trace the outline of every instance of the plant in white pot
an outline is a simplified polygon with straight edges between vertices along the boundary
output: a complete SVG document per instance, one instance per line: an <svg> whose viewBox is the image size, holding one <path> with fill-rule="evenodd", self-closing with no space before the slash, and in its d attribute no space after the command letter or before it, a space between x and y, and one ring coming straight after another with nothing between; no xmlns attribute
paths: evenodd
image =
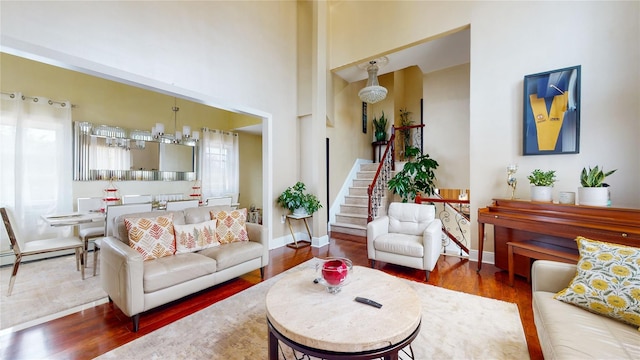
<svg viewBox="0 0 640 360"><path fill-rule="evenodd" d="M277 202L279 204L284 208L288 209L295 215L302 216L311 215L323 207L317 197L313 194L305 193L306 188L305 184L301 182L297 182L294 186L288 188L278 197Z"/></svg>
<svg viewBox="0 0 640 360"><path fill-rule="evenodd" d="M552 202L552 189L556 179L554 170L547 171L543 171L539 169L534 169L531 174L527 177L531 185L531 200L539 202Z"/></svg>
<svg viewBox="0 0 640 360"><path fill-rule="evenodd" d="M595 168L583 168L580 176L580 180L582 187L578 187L578 201L579 205L600 206L609 206L609 193L608 184L604 183L605 178L614 173L617 169L606 172L598 166L593 167Z"/></svg>

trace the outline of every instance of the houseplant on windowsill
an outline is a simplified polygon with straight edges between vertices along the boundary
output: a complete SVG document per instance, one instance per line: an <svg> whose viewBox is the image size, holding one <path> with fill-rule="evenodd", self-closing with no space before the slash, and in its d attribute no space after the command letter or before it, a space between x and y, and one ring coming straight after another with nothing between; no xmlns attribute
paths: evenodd
<svg viewBox="0 0 640 360"><path fill-rule="evenodd" d="M317 197L313 194L305 193L306 187L303 182L298 182L293 186L287 188L278 198L276 202L284 208L290 210L293 214L298 216L311 215L323 207Z"/></svg>
<svg viewBox="0 0 640 360"><path fill-rule="evenodd" d="M419 156L405 164L403 169L388 181L388 188L393 193L398 195L402 198L402 202L413 201L418 194L425 194L428 196L433 194L436 187L435 182L436 177L434 171L439 165L436 160L430 158L428 154L424 154Z"/></svg>
<svg viewBox="0 0 640 360"><path fill-rule="evenodd" d="M376 141L377 142L386 140L387 135L386 130L387 132L387 120L384 114L384 111L382 111L382 115L379 119L374 117L372 121L374 129L374 133Z"/></svg>
<svg viewBox="0 0 640 360"><path fill-rule="evenodd" d="M552 202L552 189L556 179L554 170L546 171L541 171L540 169L536 169L526 178L530 181L531 187L531 200L539 202Z"/></svg>
<svg viewBox="0 0 640 360"><path fill-rule="evenodd" d="M609 185L604 182L605 178L614 173L617 169L605 173L598 165L593 168L589 167L589 169L583 168L580 176L580 180L582 187L578 187L578 202L580 205L601 206L609 206Z"/></svg>

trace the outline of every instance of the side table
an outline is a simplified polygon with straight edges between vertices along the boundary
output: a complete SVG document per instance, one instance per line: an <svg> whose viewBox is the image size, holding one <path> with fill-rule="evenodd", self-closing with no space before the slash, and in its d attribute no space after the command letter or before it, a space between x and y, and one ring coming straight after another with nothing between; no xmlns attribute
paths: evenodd
<svg viewBox="0 0 640 360"><path fill-rule="evenodd" d="M311 233L307 221L308 218L311 218L312 215L307 214L305 215L298 215L290 214L286 215L288 226L291 234L293 238L294 243L287 244L288 247L296 249L306 247L311 245L311 241L305 240L297 240L293 231L291 223L291 220L303 220L308 234L310 239L312 239Z"/></svg>
<svg viewBox="0 0 640 360"><path fill-rule="evenodd" d="M373 162L375 163L380 162L380 160L382 156L386 146L388 143L387 139L382 141L378 141L372 142L373 158Z"/></svg>

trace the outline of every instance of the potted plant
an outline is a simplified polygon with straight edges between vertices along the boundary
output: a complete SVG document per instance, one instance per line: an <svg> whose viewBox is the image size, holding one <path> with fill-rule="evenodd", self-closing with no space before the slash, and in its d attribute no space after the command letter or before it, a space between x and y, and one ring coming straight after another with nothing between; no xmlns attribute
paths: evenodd
<svg viewBox="0 0 640 360"><path fill-rule="evenodd" d="M539 169L535 169L527 178L530 182L531 186L531 200L541 202L552 202L552 188L556 180L555 173L556 172L552 170L548 171L543 171Z"/></svg>
<svg viewBox="0 0 640 360"><path fill-rule="evenodd" d="M407 161L413 158L419 154L419 149L411 145L411 128L407 128L413 124L413 120L410 119L411 112L407 111L405 107L404 109L399 109L400 115L400 126L402 127L399 132L400 132L402 141L402 145L401 159Z"/></svg>
<svg viewBox="0 0 640 360"><path fill-rule="evenodd" d="M606 172L598 166L593 167L595 168L583 168L580 176L580 180L582 187L578 187L578 202L580 205L601 206L609 206L609 185L604 182L605 178L614 173L617 169Z"/></svg>
<svg viewBox="0 0 640 360"><path fill-rule="evenodd" d="M382 111L382 115L379 119L374 117L373 121L372 121L374 129L374 132L375 138L377 142L386 140L387 132L386 134L387 128L387 120L384 114L384 111Z"/></svg>
<svg viewBox="0 0 640 360"><path fill-rule="evenodd" d="M311 215L323 207L317 197L313 194L305 193L306 188L305 184L301 182L297 182L294 186L288 188L277 198L277 203L283 207L291 211L295 215Z"/></svg>
<svg viewBox="0 0 640 360"><path fill-rule="evenodd" d="M388 189L401 197L403 202L407 202L409 200L413 201L418 193L429 195L433 194L435 187L435 175L434 171L439 165L436 160L430 158L428 154L418 156L415 160L407 162L402 170L392 177L388 182Z"/></svg>

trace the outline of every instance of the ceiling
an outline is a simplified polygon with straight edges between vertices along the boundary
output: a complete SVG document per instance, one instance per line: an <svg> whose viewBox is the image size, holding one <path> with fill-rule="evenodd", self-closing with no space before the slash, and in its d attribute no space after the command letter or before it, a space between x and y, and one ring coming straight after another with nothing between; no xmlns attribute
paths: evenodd
<svg viewBox="0 0 640 360"><path fill-rule="evenodd" d="M378 75L389 73L416 65L420 68L423 74L470 62L470 29L467 29L429 41L395 52L385 55L388 59L388 64L383 67L378 71ZM349 83L366 79L368 73L357 64L352 66L338 70L335 73Z"/></svg>
<svg viewBox="0 0 640 360"><path fill-rule="evenodd" d="M463 64L470 62L470 31L467 27L467 29L429 41L395 52L385 55L388 59L388 63L378 71L378 75L381 75L404 69L408 67L417 65L424 74ZM358 64L352 66L341 69L335 72L341 78L350 83L367 79L367 72ZM258 135L262 134L262 125L258 124L233 130L236 131Z"/></svg>

